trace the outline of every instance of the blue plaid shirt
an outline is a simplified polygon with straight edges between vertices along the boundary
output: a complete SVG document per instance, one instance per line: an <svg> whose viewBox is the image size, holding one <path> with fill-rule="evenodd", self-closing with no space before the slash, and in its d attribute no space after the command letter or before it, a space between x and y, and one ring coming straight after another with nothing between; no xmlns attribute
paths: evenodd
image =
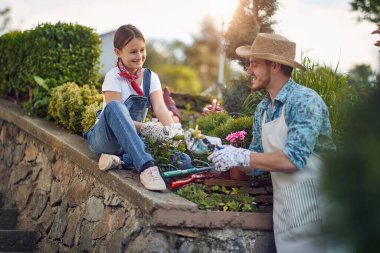
<svg viewBox="0 0 380 253"><path fill-rule="evenodd" d="M274 102L274 108L272 109L270 98L268 95L263 99L257 107L254 115L253 138L249 149L256 152L263 152L262 141L262 120L266 110L266 122L272 121L280 116L284 105L285 105L285 120L288 127L288 131L286 145L283 151L290 161L295 165L297 169L301 169L305 167L308 158L312 152L322 154L330 150L335 150L335 145L332 139L332 132L329 117L329 113L326 105L320 96L313 90L296 83L290 78L277 95Z"/></svg>

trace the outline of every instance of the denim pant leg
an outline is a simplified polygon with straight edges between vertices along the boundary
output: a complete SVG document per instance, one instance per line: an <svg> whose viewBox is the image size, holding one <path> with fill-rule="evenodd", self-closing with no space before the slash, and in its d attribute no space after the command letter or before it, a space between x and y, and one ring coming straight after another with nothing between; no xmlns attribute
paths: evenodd
<svg viewBox="0 0 380 253"><path fill-rule="evenodd" d="M88 143L92 151L96 153L105 153L121 155L123 152L128 154L132 160L135 168L140 172L141 172L143 165L148 162L154 160L150 154L146 152L144 148L145 146L143 142L138 135L135 127L128 110L124 104L118 101L113 101L107 104L99 120L92 130L89 132Z"/></svg>

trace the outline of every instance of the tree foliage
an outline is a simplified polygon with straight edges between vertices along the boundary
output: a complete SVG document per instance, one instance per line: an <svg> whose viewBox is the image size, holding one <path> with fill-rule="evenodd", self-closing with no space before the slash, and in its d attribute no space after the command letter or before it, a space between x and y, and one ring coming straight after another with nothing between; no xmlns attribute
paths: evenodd
<svg viewBox="0 0 380 253"><path fill-rule="evenodd" d="M200 36L194 38L193 44L186 49L185 54L186 55L185 64L197 70L199 76L202 83L202 88L204 89L212 85L217 81L219 62L219 55L220 43L221 35L216 26L214 22L211 18L208 17L203 20Z"/></svg>
<svg viewBox="0 0 380 253"><path fill-rule="evenodd" d="M373 23L379 23L380 21L380 1L378 0L352 0L352 2L350 2L351 7L353 11L358 11L362 13L362 16L359 17L359 20L365 20L369 21Z"/></svg>
<svg viewBox="0 0 380 253"><path fill-rule="evenodd" d="M376 87L380 87L380 74L376 74L371 68L370 65L366 64L357 64L359 65L355 65L352 69L350 69L348 74L349 76L349 84L356 88L357 91L361 93L364 92L368 92L371 88Z"/></svg>
<svg viewBox="0 0 380 253"><path fill-rule="evenodd" d="M327 160L326 167L323 171L323 184L322 188L327 194L331 207L327 216L327 223L333 236L344 244L355 249L348 252L377 252L378 248L377 239L380 238L380 221L379 216L380 210L380 206L378 202L380 195L379 187L380 183L380 172L379 168L380 160L380 117L374 116L374 110L380 107L380 90L377 89L355 106L351 112L352 118L345 127L344 130L342 146L333 154Z"/></svg>
<svg viewBox="0 0 380 253"><path fill-rule="evenodd" d="M10 8L6 7L8 8L0 9L0 34L1 34L6 31L9 26L10 22L10 18L9 16L10 12Z"/></svg>
<svg viewBox="0 0 380 253"><path fill-rule="evenodd" d="M273 17L278 8L278 4L276 0L241 0L234 14L231 22L225 34L225 51L226 57L232 60L238 60L239 64L244 65L244 59L237 56L235 52L236 48L243 45L251 45L257 34L261 32L271 33L273 30L272 25L275 24Z"/></svg>

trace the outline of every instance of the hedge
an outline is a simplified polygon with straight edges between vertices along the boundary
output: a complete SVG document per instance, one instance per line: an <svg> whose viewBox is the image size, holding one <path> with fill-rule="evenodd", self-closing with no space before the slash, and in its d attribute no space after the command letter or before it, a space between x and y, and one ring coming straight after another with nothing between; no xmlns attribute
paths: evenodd
<svg viewBox="0 0 380 253"><path fill-rule="evenodd" d="M99 58L101 50L100 45L101 41L98 35L90 28L75 24L60 23L52 24L47 23L38 25L36 28L22 32L17 31L5 34L0 37L0 95L13 97L19 102L25 102L25 106L27 110L40 116L46 116L49 92L51 88L67 82L74 82L79 85L88 84L92 84L100 79L100 70ZM46 81L44 86L39 85L34 80L35 75Z"/></svg>

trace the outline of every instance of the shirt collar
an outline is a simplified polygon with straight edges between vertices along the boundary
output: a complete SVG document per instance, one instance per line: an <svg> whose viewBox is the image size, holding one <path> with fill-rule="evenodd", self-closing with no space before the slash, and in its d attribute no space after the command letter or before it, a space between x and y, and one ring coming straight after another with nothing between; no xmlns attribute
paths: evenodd
<svg viewBox="0 0 380 253"><path fill-rule="evenodd" d="M277 100L278 101L282 103L280 104L284 104L292 91L295 83L292 78L289 78L289 79L282 88L279 92L275 98L275 105ZM268 93L267 96L264 98L263 103L264 107L265 107L269 106L270 102L270 98Z"/></svg>
<svg viewBox="0 0 380 253"><path fill-rule="evenodd" d="M279 101L283 104L284 104L289 96L289 95L292 91L294 87L295 82L294 82L292 78L289 78L289 79L282 88L279 92L275 98L275 100Z"/></svg>

